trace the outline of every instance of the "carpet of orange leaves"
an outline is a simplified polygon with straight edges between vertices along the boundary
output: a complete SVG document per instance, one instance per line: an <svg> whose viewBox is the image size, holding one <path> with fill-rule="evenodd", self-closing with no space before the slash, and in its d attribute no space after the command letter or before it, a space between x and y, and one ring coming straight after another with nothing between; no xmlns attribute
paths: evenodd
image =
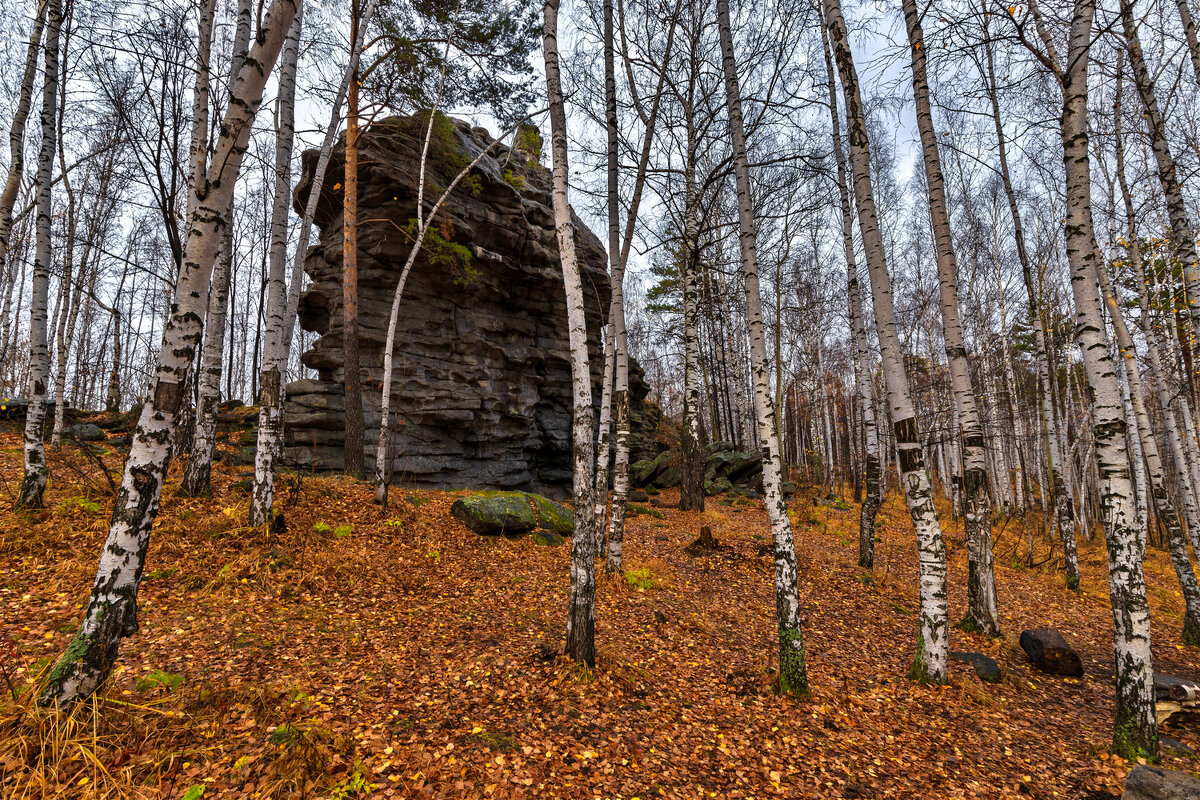
<svg viewBox="0 0 1200 800"><path fill-rule="evenodd" d="M1073 595L1053 569L1022 567L1021 522L998 523L997 578L1005 637L994 640L954 630L951 649L989 653L1007 672L1004 683L983 684L966 663L951 662L951 685L931 688L905 679L915 645L915 552L902 501L892 495L881 512L875 574L868 579L856 565L857 509L817 508L803 496L793 503L812 699L803 702L773 694L773 574L762 506L721 506L712 498L707 512L631 518L625 544L627 569L647 569L641 590L618 576L598 576L597 669L581 670L560 656L566 605L568 549L471 534L448 514L456 493L394 489L387 513L371 502L370 487L343 478L288 474L277 494L289 531L277 535L245 528L247 467L220 466L210 500L178 496L176 467L166 490L141 588L141 632L124 643L117 668L99 700L67 721L35 707L25 687L68 642L88 592L111 501L98 468L70 448L50 455L53 475L44 513L0 513L0 651L7 697L0 701L0 796L198 798L202 797L628 798L974 798L1097 798L1116 794L1131 765L1106 754L1112 708L1110 624L1102 543L1083 545L1084 592ZM1200 652L1176 646L1183 611L1165 552L1152 549L1147 566L1157 666L1175 675L1200 676ZM1015 644L1022 628L1056 626L1082 655L1087 675L1078 681L1034 671ZM966 552L961 529L944 517L949 547L952 616L960 619L965 608ZM0 433L0 481L12 495L20 472L20 436ZM706 524L726 547L707 557L684 552ZM1200 725L1185 718L1163 732L1200 750ZM1189 770L1191 762L1168 754L1166 765Z"/></svg>

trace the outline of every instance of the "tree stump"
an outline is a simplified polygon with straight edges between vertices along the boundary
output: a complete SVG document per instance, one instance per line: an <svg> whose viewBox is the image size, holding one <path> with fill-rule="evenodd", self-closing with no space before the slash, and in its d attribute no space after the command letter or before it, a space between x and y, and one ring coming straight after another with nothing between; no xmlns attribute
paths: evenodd
<svg viewBox="0 0 1200 800"><path fill-rule="evenodd" d="M1066 642L1059 632L1051 627L1022 631L1020 638L1020 645L1037 668L1049 674L1077 677L1081 677L1084 673L1080 657Z"/></svg>

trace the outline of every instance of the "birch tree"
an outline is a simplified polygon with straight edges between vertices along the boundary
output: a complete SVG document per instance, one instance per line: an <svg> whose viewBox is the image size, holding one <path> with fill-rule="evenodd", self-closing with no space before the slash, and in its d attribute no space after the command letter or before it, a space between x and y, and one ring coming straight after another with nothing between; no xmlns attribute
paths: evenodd
<svg viewBox="0 0 1200 800"><path fill-rule="evenodd" d="M717 0L718 23L734 173L737 187L739 245L745 292L753 376L757 442L762 464L764 500L774 544L776 619L779 638L779 690L801 697L808 697L809 687L799 608L798 579L793 533L782 491L781 462L775 422L775 411L770 385L770 369L766 345L759 284L755 224L742 110L742 99L734 52L728 0Z"/></svg>
<svg viewBox="0 0 1200 800"><path fill-rule="evenodd" d="M221 395L220 384L224 355L234 243L233 226L233 200L231 195L223 227L221 256L216 265L210 286L205 326L205 334L197 383L199 388L194 435L181 486L183 491L193 496L208 496L211 492L211 468L215 452L217 413ZM238 0L229 77L231 87L247 56L251 32L251 0ZM195 167L200 165L196 156Z"/></svg>
<svg viewBox="0 0 1200 800"><path fill-rule="evenodd" d="M181 387L201 338L207 288L218 253L225 218L266 82L298 8L294 0L274 0L265 14L256 40L230 89L230 98L208 170L197 177L199 202L188 224L184 264L177 281L170 319L164 330L156 366L156 379L138 419L92 590L80 626L68 647L49 674L41 702L67 708L95 693L114 667L121 639L138 631L137 596L155 514L170 461L173 427L183 400Z"/></svg>
<svg viewBox="0 0 1200 800"><path fill-rule="evenodd" d="M847 273L847 298L849 310L851 344L854 354L855 387L860 408L863 446L863 479L865 494L860 510L859 531L859 566L865 569L874 569L875 518L883 500L882 466L876 425L871 374L871 360L863 310L853 234L853 216L843 144L840 128L837 80L829 45L827 28L823 23L820 28L826 71L832 135L841 216L843 249Z"/></svg>
<svg viewBox="0 0 1200 800"><path fill-rule="evenodd" d="M823 0L825 19L842 83L859 224L869 273L876 326L902 487L916 534L919 578L918 645L911 677L933 683L945 683L948 679L946 660L949 635L945 547L935 510L898 334L890 273L875 205L871 174L871 154L856 70L849 45L840 0Z"/></svg>
<svg viewBox="0 0 1200 800"><path fill-rule="evenodd" d="M566 642L565 653L577 663L593 666L595 662L594 626L595 603L594 546L594 448L593 444L594 416L584 297L575 246L573 221L568 199L568 175L565 101L562 90L558 45L558 22L559 0L547 0L543 7L543 49L551 131L552 159L552 204L565 290L573 391L573 416L572 435L574 498L574 533L572 541Z"/></svg>
<svg viewBox="0 0 1200 800"><path fill-rule="evenodd" d="M1098 285L1101 266L1092 213L1088 116L1088 76L1095 6L1094 0L1073 0L1065 58L1060 57L1054 39L1036 7L1029 8L1044 50L1030 48L1060 86L1062 102L1059 124L1066 182L1065 240L1075 307L1075 338L1081 350L1091 396L1091 421L1109 566L1109 588L1113 615L1116 698L1113 751L1128 757L1158 758L1158 740L1152 679L1149 612L1142 566L1145 546L1136 528L1136 512L1126 442L1127 428L1120 387L1106 337Z"/></svg>
<svg viewBox="0 0 1200 800"><path fill-rule="evenodd" d="M992 558L991 517L986 455L960 318L958 291L958 267L949 218L943 177L926 76L926 51L923 31L915 0L902 0L909 44L917 123L921 142L931 224L934 236L940 293L943 334L962 446L964 529L968 546L968 609L964 627L991 636L998 636L1000 632Z"/></svg>
<svg viewBox="0 0 1200 800"><path fill-rule="evenodd" d="M274 478L281 446L283 419L283 376L287 367L283 354L284 317L288 301L286 278L289 210L291 198L291 165L295 134L295 93L303 10L302 5L297 11L282 49L279 77L279 92L276 100L274 177L275 181L270 234L270 257L267 292L265 344L260 379L258 434L255 457L255 478L249 514L249 524L254 527L266 523L272 511Z"/></svg>
<svg viewBox="0 0 1200 800"><path fill-rule="evenodd" d="M45 28L48 0L39 0L28 45L18 100L9 132L9 158L7 179L0 193L0 280L5 275L11 234L13 225L13 211L19 194L24 173L25 153L25 131L31 107L43 32Z"/></svg>
<svg viewBox="0 0 1200 800"><path fill-rule="evenodd" d="M35 234L36 241L32 277L32 294L30 304L30 356L27 394L28 400L24 433L24 472L16 503L17 508L41 509L49 474L46 462L43 440L47 398L46 380L49 367L47 328L49 277L51 262L52 172L56 152L57 104L59 88L59 42L62 19L61 0L48 0L44 50L44 74L41 115L41 142L33 190L36 205Z"/></svg>

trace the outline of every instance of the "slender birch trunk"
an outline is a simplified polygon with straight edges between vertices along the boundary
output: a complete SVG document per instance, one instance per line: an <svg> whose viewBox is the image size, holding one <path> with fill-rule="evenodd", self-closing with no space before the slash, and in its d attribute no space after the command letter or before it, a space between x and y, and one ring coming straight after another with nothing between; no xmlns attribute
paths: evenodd
<svg viewBox="0 0 1200 800"><path fill-rule="evenodd" d="M1061 447L1051 385L1052 376L1046 335L1048 331L1038 285L1034 278L1032 264L1027 250L1022 219L1007 160L1007 144L999 102L993 51L989 40L985 48L986 73L984 79L986 92L989 98L996 137L1000 174L1014 228L1014 240L1028 299L1029 322L1034 331L1035 359L1040 400L1039 409L1051 501L1055 510L1055 522L1064 545L1067 587L1074 591L1079 590L1080 582L1075 534L1076 522L1068 489L1064 478L1066 469L1065 458Z"/></svg>
<svg viewBox="0 0 1200 800"><path fill-rule="evenodd" d="M1188 534L1195 552L1200 555L1200 504L1194 490L1181 434L1176 423L1172 400L1172 392L1168 389L1167 373L1163 365L1159 343L1162 331L1156 331L1151 319L1150 289L1146 276L1137 232L1134 205L1125 172L1124 145L1121 101L1124 87L1118 70L1114 106L1115 129L1114 134L1115 169L1122 196L1126 222L1126 245L1139 287L1139 321L1147 349L1147 363L1162 411L1165 438L1169 446L1176 479L1184 504L1184 518ZM1188 641L1189 627L1185 623L1183 640L1190 645L1197 642Z"/></svg>
<svg viewBox="0 0 1200 800"><path fill-rule="evenodd" d="M212 276L206 314L205 335L198 378L198 398L192 446L181 483L182 491L194 497L211 495L211 469L215 452L217 413L221 395L220 386L224 356L234 244L233 223L233 201L231 197L222 231L221 253ZM252 0L238 0L230 70L230 85L247 57L251 31Z"/></svg>
<svg viewBox="0 0 1200 800"><path fill-rule="evenodd" d="M1143 571L1144 544L1137 532L1126 442L1126 425L1121 406L1120 390L1105 334L1098 284L1100 261L1091 210L1091 183L1087 115L1089 53L1095 12L1095 0L1075 0L1069 31L1066 61L1060 61L1054 51L1053 41L1038 17L1038 27L1062 90L1061 137L1063 142L1067 203L1065 229L1067 258L1071 267L1077 337L1091 391L1092 427L1109 564L1109 584L1114 623L1114 653L1116 668L1116 706L1113 751L1127 757L1158 758L1158 740L1153 691L1150 643L1150 622Z"/></svg>
<svg viewBox="0 0 1200 800"><path fill-rule="evenodd" d="M63 138L63 119L65 112L67 75L64 69L59 81L58 90L59 94L56 127L56 144L63 188L67 198L65 242L62 251L62 269L59 287L58 310L54 326L55 358L54 394L56 403L51 434L51 447L57 449L61 447L65 418L64 407L67 364L69 357L68 319L72 318L71 326L73 330L72 299L72 285L74 281L75 251L78 229L78 210L76 196L67 167ZM69 48L70 23L59 55L65 59L65 51ZM89 180L85 176L84 182L85 188Z"/></svg>
<svg viewBox="0 0 1200 800"><path fill-rule="evenodd" d="M823 0L826 22L843 88L859 221L870 278L875 318L897 452L900 480L916 533L919 570L919 641L911 677L936 684L947 682L947 651L949 634L945 547L935 510L897 330L890 277L873 195L870 150L858 81L839 0Z"/></svg>
<svg viewBox="0 0 1200 800"><path fill-rule="evenodd" d="M547 0L543 7L543 45L547 91L549 100L553 162L552 176L553 182L552 201L566 297L568 330L572 364L574 418L572 432L574 463L574 533L571 552L570 585L565 652L572 660L590 667L595 663L594 623L595 605L595 567L593 559L594 529L594 458L592 436L594 425L584 294L575 247L573 221L568 199L568 175L565 103L561 83L558 46L558 22L559 0Z"/></svg>
<svg viewBox="0 0 1200 800"><path fill-rule="evenodd" d="M39 0L27 50L20 92L9 133L9 167L6 181L0 193L0 277L4 276L7 266L8 247L13 223L13 210L19 193L24 171L25 131L32 104L33 89L36 78L38 55L41 51L41 41L45 26L48 0ZM0 320L0 329L7 330L7 320Z"/></svg>
<svg viewBox="0 0 1200 800"><path fill-rule="evenodd" d="M428 157L437 107L430 109L430 115L423 142L417 186L417 225L414 243L402 269L393 296L384 350L381 398L381 417L375 457L374 478L376 485L375 501L386 507L388 490L388 460L395 339L401 301L408 277L436 215L455 188L497 144L517 127L503 133L475 156L473 160L457 174L433 204L427 215L424 211L424 191Z"/></svg>
<svg viewBox="0 0 1200 800"><path fill-rule="evenodd" d="M27 386L28 401L24 433L24 472L16 504L17 508L41 509L49 473L45 458L43 435L47 398L46 375L48 368L47 318L52 228L52 174L56 148L57 103L59 88L59 38L62 21L61 0L48 0L44 55L44 78L41 117L42 138L33 190L36 206L35 231L36 244L32 276L32 290L30 312L30 356Z"/></svg>
<svg viewBox="0 0 1200 800"><path fill-rule="evenodd" d="M963 451L964 528L968 546L968 612L962 624L965 628L992 636L1000 635L992 555L990 499L988 493L987 457L960 319L957 280L958 270L945 194L944 181L930 104L923 33L915 0L902 0L909 42L916 115L921 140L939 280L944 341Z"/></svg>
<svg viewBox="0 0 1200 800"><path fill-rule="evenodd" d="M605 569L607 573L623 572L623 524L616 524L615 519L619 512L623 523L624 497L627 493L629 450L628 346L624 303L624 254L621 247L619 192L619 168L617 99L616 95L614 9L612 0L604 0L605 119L607 142L607 203L608 245L612 292L610 304L611 338L614 371L612 404L615 420L616 446L612 508L613 520L609 525ZM608 453L604 450L604 459L601 465L606 479L596 487L604 498L607 494ZM597 514L598 523L604 519L603 514ZM597 524L597 539L602 534Z"/></svg>
<svg viewBox="0 0 1200 800"><path fill-rule="evenodd" d="M809 695L805 654L799 609L798 577L793 534L781 487L781 463L775 424L776 410L773 405L758 275L756 234L743 120L741 94L734 55L728 0L717 0L718 24L721 46L726 99L738 200L739 242L746 296L746 309L754 387L753 395L758 449L762 460L764 499L774 543L776 610L779 639L779 689L801 698Z"/></svg>
<svg viewBox="0 0 1200 800"><path fill-rule="evenodd" d="M295 131L294 119L296 79L304 8L299 7L282 49L279 77L279 92L276 102L275 182L270 235L269 271L267 279L266 336L259 382L259 414L255 461L255 479L248 520L251 527L266 524L273 508L273 484L282 443L283 421L283 377L287 365L282 362L282 339L287 301L287 288L285 281L288 220L291 197L291 165Z"/></svg>
<svg viewBox="0 0 1200 800"><path fill-rule="evenodd" d="M1195 230L1189 220L1175 161L1166 135L1166 121L1156 99L1154 82L1147 67L1133 15L1134 0L1121 0L1121 15L1124 35L1133 75L1145 113L1147 131L1170 224L1169 235L1174 256L1183 266L1188 302L1189 316L1193 341L1200 340L1200 256L1197 252Z"/></svg>
<svg viewBox="0 0 1200 800"><path fill-rule="evenodd" d="M698 303L698 274L700 267L699 242L699 194L696 187L696 165L698 144L693 120L692 102L689 96L686 126L687 152L684 171L685 193L684 228L684 243L680 266L682 282L684 353L684 379L683 422L681 434L682 474L679 509L693 511L703 511L705 507L704 485L705 456L701 436L701 405Z"/></svg>
<svg viewBox="0 0 1200 800"><path fill-rule="evenodd" d="M627 332L623 290L623 279L631 248L641 200L646 180L667 70L674 44L676 25L682 0L677 0L671 19L656 88L645 123L644 137L620 251L620 279L613 272L614 303L620 288L620 312L614 313L615 371L614 387L616 410L616 450L614 468L613 492L607 537L606 571L623 571L622 552L626 506L629 487L630 428L628 382L629 365ZM606 114L606 124L614 131L617 123L613 106L611 117ZM617 155L610 150L610 163L618 163ZM609 204L616 206L613 198ZM615 84L613 94L615 104Z"/></svg>
<svg viewBox="0 0 1200 800"><path fill-rule="evenodd" d="M158 354L155 386L145 401L133 437L93 588L79 630L50 674L41 698L42 703L69 707L94 693L114 667L121 639L137 632L137 594L162 487L171 459L171 442L175 419L183 400L181 386L200 340L209 279L218 254L221 231L264 88L298 6L293 0L275 0L267 11L256 42L235 81L210 168L200 177L199 205L189 223L184 263L176 285L175 297Z"/></svg>
<svg viewBox="0 0 1200 800"><path fill-rule="evenodd" d="M1192 64L1195 81L1200 85L1200 40L1197 35L1197 31L1191 13L1188 0L1175 0L1184 32L1189 56Z"/></svg>
<svg viewBox="0 0 1200 800"><path fill-rule="evenodd" d="M1146 462L1150 489L1156 511L1167 532L1168 551L1180 585L1185 604L1184 623L1180 641L1193 646L1200 646L1200 589L1188 553L1188 538L1180 524L1181 519L1166 485L1166 476L1145 403L1134 343L1120 310L1120 307L1105 269L1099 272L1100 283L1122 356L1128 394L1134 417L1138 436L1141 441ZM1197 532L1191 529L1192 538Z"/></svg>

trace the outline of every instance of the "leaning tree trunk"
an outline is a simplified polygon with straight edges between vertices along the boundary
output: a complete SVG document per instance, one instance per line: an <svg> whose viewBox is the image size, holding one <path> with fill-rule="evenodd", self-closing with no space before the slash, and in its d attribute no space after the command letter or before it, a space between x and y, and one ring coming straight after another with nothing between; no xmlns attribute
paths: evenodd
<svg viewBox="0 0 1200 800"><path fill-rule="evenodd" d="M402 268L393 295L384 349L379 431L375 456L374 479L376 483L375 501L386 507L388 490L387 460L390 447L390 422L395 342L401 302L408 277L436 216L454 190L478 164L510 132L507 131L478 153L471 162L461 169L432 205L428 213L424 211L424 190L429 151L436 112L436 102L431 109L423 143L417 182L416 233L413 245Z"/></svg>
<svg viewBox="0 0 1200 800"><path fill-rule="evenodd" d="M762 462L764 497L774 544L776 611L779 640L779 689L802 697L808 696L809 689L799 607L798 578L793 532L782 492L779 444L776 434L775 413L770 388L770 375L759 285L754 214L752 204L749 169L743 123L741 94L734 55L728 0L718 0L717 7L727 108L738 199L739 243L746 297L747 320L754 380L754 405L758 446Z"/></svg>
<svg viewBox="0 0 1200 800"><path fill-rule="evenodd" d="M180 488L192 497L211 495L211 470L215 451L217 415L220 393L234 244L233 223L233 202L232 195L225 213L220 256L212 277L205 322L206 330L198 379L198 399L192 445ZM251 31L251 0L239 0L231 59L230 84L246 60ZM200 156L195 156L198 168Z"/></svg>
<svg viewBox="0 0 1200 800"><path fill-rule="evenodd" d="M1133 15L1133 0L1121 0L1121 15L1126 46L1135 82L1143 104L1151 148L1156 164L1160 186L1167 209L1170 226L1169 235L1174 257L1182 264L1186 287L1191 329L1192 341L1200 341L1200 256L1197 251L1194 228L1190 224L1175 161L1167 138L1166 121L1156 100L1154 82L1146 64Z"/></svg>
<svg viewBox="0 0 1200 800"><path fill-rule="evenodd" d="M1169 446L1176 479L1184 504L1184 521L1195 553L1200 554L1200 506L1193 488L1187 458L1172 407L1172 393L1168 388L1166 371L1162 362L1158 340L1161 334L1152 323L1148 284L1137 234L1135 208L1125 172L1124 146L1121 103L1123 91L1121 76L1118 70L1114 104L1114 132L1115 170L1122 195L1126 221L1126 236L1127 248L1138 285L1144 288L1139 293L1140 326L1147 348L1147 364L1152 382L1156 387L1161 408L1165 438ZM1186 644L1188 629L1185 623L1184 638Z"/></svg>
<svg viewBox="0 0 1200 800"><path fill-rule="evenodd" d="M858 80L839 0L824 0L825 16L843 88L860 228L870 277L875 317L902 487L916 533L919 570L919 647L910 675L916 679L936 683L947 682L948 608L946 589L946 553L925 464L898 335L889 270L874 201L871 174L871 158Z"/></svg>
<svg viewBox="0 0 1200 800"><path fill-rule="evenodd" d="M48 475L43 440L46 405L48 361L47 320L52 228L52 200L51 183L56 144L56 115L59 73L59 37L62 21L61 0L48 0L44 64L44 79L41 116L42 138L34 187L36 210L35 233L36 240L33 270L30 321L30 359L27 387L28 401L24 433L24 472L16 504L17 508L41 508Z"/></svg>
<svg viewBox="0 0 1200 800"><path fill-rule="evenodd" d="M853 216L840 126L835 73L826 27L823 23L820 27L827 75L828 91L842 223L842 239L847 271L847 293L857 392L862 412L862 436L864 441L863 476L865 494L860 511L859 532L859 566L873 570L874 562L875 518L883 500L882 471L870 374L870 356L854 249Z"/></svg>
<svg viewBox="0 0 1200 800"><path fill-rule="evenodd" d="M559 0L547 0L543 8L543 47L550 114L553 167L552 203L565 290L572 373L574 417L572 431L572 444L574 464L574 534L572 542L569 598L565 652L572 660L590 667L595 663L594 622L595 603L594 544L594 450L592 438L594 426L584 292L576 252L571 211L568 200L568 175L565 103L561 85L558 45L558 22Z"/></svg>
<svg viewBox="0 0 1200 800"><path fill-rule="evenodd" d="M1200 588L1188 554L1188 538L1180 524L1180 516L1168 491L1165 472L1145 403L1134 343L1120 310L1120 306L1110 284L1106 269L1102 268L1099 273L1100 283L1122 356L1128 393L1145 459L1151 495L1156 513L1166 529L1169 554L1179 582L1185 605L1185 612L1181 641L1189 645L1200 646Z"/></svg>
<svg viewBox="0 0 1200 800"><path fill-rule="evenodd" d="M1177 5L1193 70L1195 81L1200 85L1200 42L1187 0L1176 0Z"/></svg>
<svg viewBox="0 0 1200 800"><path fill-rule="evenodd" d="M957 283L958 270L929 95L923 34L915 0L902 0L909 42L916 115L921 140L932 227L934 233L943 325L943 334L962 446L964 526L968 547L968 612L962 624L967 629L993 636L1000 634L992 556L990 500L988 490L987 458L960 319Z"/></svg>
<svg viewBox="0 0 1200 800"><path fill-rule="evenodd" d="M1051 497L1055 510L1055 523L1063 540L1066 566L1066 582L1069 589L1076 591L1081 587L1075 536L1076 524L1069 492L1065 481L1066 465L1059 439L1051 389L1052 373L1049 366L1049 352L1046 336L1047 331L1038 286L1034 279L1031 261L1027 251L1022 220L1007 161L1007 147L997 88L993 53L990 40L985 49L986 73L984 77L996 135L999 170L1014 228L1014 240L1027 294L1030 325L1034 332L1035 359L1040 397L1039 409Z"/></svg>
<svg viewBox="0 0 1200 800"><path fill-rule="evenodd" d="M266 14L257 41L236 77L209 170L195 179L200 182L199 203L189 223L183 267L178 278L172 310L158 353L155 385L145 401L134 434L96 576L81 625L61 658L51 671L40 701L67 707L93 694L114 667L121 639L138 631L137 594L162 487L171 459L171 443L175 419L183 400L181 388L202 335L202 326L209 279L218 254L222 227L268 76L298 7L293 0L274 0Z"/></svg>
<svg viewBox="0 0 1200 800"><path fill-rule="evenodd" d="M1137 531L1120 389L1105 334L1098 284L1100 261L1091 210L1091 185L1087 111L1089 53L1095 9L1094 0L1075 0L1065 65L1057 67L1063 97L1060 124L1066 181L1066 253L1071 269L1076 321L1076 338L1082 352L1092 398L1092 426L1109 564L1109 586L1113 616L1116 695L1113 751L1127 757L1158 758L1158 738L1154 703L1150 643L1150 620L1143 573L1144 545ZM1043 35L1049 50L1050 36Z"/></svg>
<svg viewBox="0 0 1200 800"><path fill-rule="evenodd" d="M0 194L0 277L6 273L8 247L13 223L13 210L20 190L24 169L25 130L32 104L32 98L42 35L45 27L48 0L40 0L30 35L17 107L13 116L9 134L9 146L10 150L8 176ZM0 329L4 329L6 320L0 320Z"/></svg>
<svg viewBox="0 0 1200 800"><path fill-rule="evenodd" d="M255 461L255 478L249 513L249 524L254 527L266 523L273 509L273 487L283 428L283 392L282 378L287 366L282 361L282 339L287 298L286 272L289 206L291 198L291 163L295 132L294 119L296 79L303 11L301 6L294 18L282 51L276 112L275 182L271 224L264 355L259 383L259 414Z"/></svg>

